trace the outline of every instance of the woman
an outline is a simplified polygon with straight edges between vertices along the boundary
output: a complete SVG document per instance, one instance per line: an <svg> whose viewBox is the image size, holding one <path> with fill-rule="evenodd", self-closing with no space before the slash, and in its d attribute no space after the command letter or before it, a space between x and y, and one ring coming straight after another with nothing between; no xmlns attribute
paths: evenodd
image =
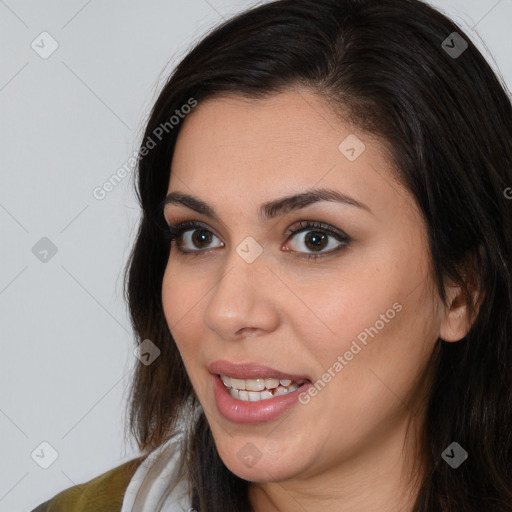
<svg viewBox="0 0 512 512"><path fill-rule="evenodd" d="M417 0L279 0L251 9L225 22L196 45L176 68L153 107L139 155L137 195L144 212L126 274L126 291L134 328L144 356L133 380L130 427L144 455L82 486L79 499L68 490L35 510L85 510L93 504L102 510L168 510L281 512L296 511L392 512L512 511L512 344L512 193L512 107L505 87L461 28L431 7Z"/></svg>

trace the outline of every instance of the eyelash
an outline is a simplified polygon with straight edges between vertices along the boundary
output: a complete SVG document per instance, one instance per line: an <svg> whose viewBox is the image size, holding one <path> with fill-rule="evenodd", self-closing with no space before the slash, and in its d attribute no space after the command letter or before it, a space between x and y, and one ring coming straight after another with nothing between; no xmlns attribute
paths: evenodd
<svg viewBox="0 0 512 512"><path fill-rule="evenodd" d="M320 257L329 256L347 247L352 240L345 234L334 230L327 225L320 222L306 221L301 221L286 232L287 241L292 237L302 232L315 231L325 234L334 238L342 243L337 248L324 253L299 253L301 257L315 260ZM186 221L174 226L168 226L163 231L165 241L171 244L176 241L186 232L201 229L209 232L215 235L207 226L199 222L193 221ZM189 256L199 256L209 251L208 249L188 250L183 250L181 243L177 242L176 246L179 253ZM300 229L295 229L298 225Z"/></svg>

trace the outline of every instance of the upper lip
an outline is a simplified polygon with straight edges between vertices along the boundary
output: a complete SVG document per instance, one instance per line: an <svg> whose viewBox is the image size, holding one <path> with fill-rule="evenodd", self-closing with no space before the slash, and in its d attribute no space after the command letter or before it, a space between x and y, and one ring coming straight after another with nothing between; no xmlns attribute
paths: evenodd
<svg viewBox="0 0 512 512"><path fill-rule="evenodd" d="M231 377L239 379L273 378L281 380L282 379L288 379L294 381L302 379L309 380L308 376L287 373L267 366L253 363L235 363L224 360L218 360L208 364L208 370L213 374L225 375Z"/></svg>

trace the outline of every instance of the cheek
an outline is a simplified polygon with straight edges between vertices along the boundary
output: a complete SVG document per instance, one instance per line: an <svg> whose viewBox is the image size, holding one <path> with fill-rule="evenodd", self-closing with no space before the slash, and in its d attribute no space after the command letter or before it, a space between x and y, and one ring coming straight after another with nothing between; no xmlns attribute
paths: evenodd
<svg viewBox="0 0 512 512"><path fill-rule="evenodd" d="M318 289L323 293L316 294L317 300L313 299L314 309L325 325L323 332L329 335L324 341L317 336L321 355L323 352L330 353L331 365L333 353L344 354L348 351L357 352L357 358L361 360L361 354L374 352L379 356L383 355L382 351L388 351L392 354L411 345L415 340L422 339L432 330L432 295L427 289L428 266L424 255L419 248L421 244L417 241L411 240L411 247L419 247L414 251L408 249L402 238L391 239L391 235L382 236L384 241L372 250L359 251L353 258L347 258L337 278L324 281ZM347 352L347 359L356 359L351 354ZM354 344L361 346L360 353Z"/></svg>
<svg viewBox="0 0 512 512"><path fill-rule="evenodd" d="M342 404L352 410L352 417L363 415L384 415L387 408L399 405L401 399L414 391L415 382L430 358L437 336L431 291L427 290L426 268L410 258L397 261L389 252L390 258L381 257L379 267L368 263L360 263L360 272L344 272L335 280L326 280L316 288L322 293L310 294L304 299L314 314L295 315L301 340L307 340L309 356L314 363L310 367L316 369L315 379L320 380L318 396L323 395L322 402L335 410Z"/></svg>
<svg viewBox="0 0 512 512"><path fill-rule="evenodd" d="M170 258L165 271L162 282L162 303L167 322L172 332L181 330L186 323L189 328L192 324L191 319L194 315L194 311L200 304L201 299L204 299L208 289L196 272L192 271Z"/></svg>
<svg viewBox="0 0 512 512"><path fill-rule="evenodd" d="M196 278L190 278L190 273L175 270L176 265L168 264L162 282L162 302L165 318L188 372L194 370L189 363L199 348L202 337L200 330L202 324L201 301L205 299L205 287L200 285L200 281Z"/></svg>
<svg viewBox="0 0 512 512"><path fill-rule="evenodd" d="M384 333L388 333L399 320L403 306L400 299L404 296L404 278L397 275L392 262L386 267L386 255L380 254L378 259L382 264L377 267L373 261L361 261L361 257L347 258L341 262L339 271L316 279L314 284L310 281L300 288L295 288L296 295L302 298L307 307L297 303L287 311L300 333L300 339L306 341L311 355L323 372L333 365L339 357L346 353L349 360L361 358L361 354L372 339L381 338Z"/></svg>

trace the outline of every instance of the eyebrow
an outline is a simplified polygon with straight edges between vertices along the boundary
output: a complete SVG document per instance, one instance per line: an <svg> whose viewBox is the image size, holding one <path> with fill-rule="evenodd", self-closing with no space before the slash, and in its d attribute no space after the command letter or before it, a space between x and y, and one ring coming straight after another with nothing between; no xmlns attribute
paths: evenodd
<svg viewBox="0 0 512 512"><path fill-rule="evenodd" d="M331 189L322 188L318 188L302 193L276 199L261 205L258 212L259 218L263 220L269 220L288 213L294 211L304 208L315 203L326 201L339 203L359 208L367 211L373 215L373 214L368 206L347 195ZM160 210L162 214L167 204L176 204L184 206L196 212L218 221L220 220L218 215L213 207L200 199L191 195L177 192L170 192L160 204Z"/></svg>

